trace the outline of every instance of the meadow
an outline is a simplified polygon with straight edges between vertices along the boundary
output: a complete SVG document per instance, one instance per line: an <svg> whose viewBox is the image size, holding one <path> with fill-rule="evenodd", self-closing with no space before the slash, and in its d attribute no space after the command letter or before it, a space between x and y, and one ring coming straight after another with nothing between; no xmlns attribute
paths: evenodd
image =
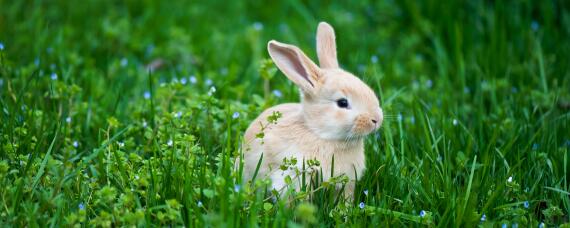
<svg viewBox="0 0 570 228"><path fill-rule="evenodd" d="M0 226L23 227L143 226L230 227L326 227L333 226L366 227L475 227L554 227L570 225L570 4L566 1L454 1L365 1L342 3L327 1L187 1L33 0L0 0ZM250 122L265 108L281 103L299 101L299 91L279 72L267 54L266 43L273 39L299 46L315 61L315 31L319 21L327 21L336 28L339 61L343 68L356 74L377 93L386 117L382 128L366 138L366 172L358 182L353 200L339 198L332 187L337 179L277 198L266 189L267 179L244 184L232 164L240 154L241 137Z"/></svg>

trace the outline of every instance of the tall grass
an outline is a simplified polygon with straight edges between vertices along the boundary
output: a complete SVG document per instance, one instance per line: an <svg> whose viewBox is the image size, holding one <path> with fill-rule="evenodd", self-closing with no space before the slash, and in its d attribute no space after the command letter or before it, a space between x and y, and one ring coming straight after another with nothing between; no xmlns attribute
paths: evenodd
<svg viewBox="0 0 570 228"><path fill-rule="evenodd" d="M570 7L563 1L490 2L486 1L353 1L346 3L288 1L267 3L234 1L219 2L153 1L0 1L0 146L0 224L7 226L247 226L437 226L568 225L570 210L569 160L570 54ZM317 23L324 19L336 28L340 65L359 76L378 93L387 119L379 132L366 138L366 173L358 182L353 200L343 199L317 177L312 185L279 198L266 189L268 181L260 177L253 183L242 183L239 170L234 170L234 161L240 154L241 136L248 125L262 110L276 104L298 101L298 92L267 59L265 45L270 38L298 45L314 59L314 37Z"/></svg>

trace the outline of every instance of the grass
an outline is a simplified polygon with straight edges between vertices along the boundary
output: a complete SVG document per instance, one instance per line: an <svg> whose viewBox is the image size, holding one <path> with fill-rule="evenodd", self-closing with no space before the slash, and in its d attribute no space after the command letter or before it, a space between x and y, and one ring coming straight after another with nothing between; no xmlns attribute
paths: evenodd
<svg viewBox="0 0 570 228"><path fill-rule="evenodd" d="M0 1L0 123L0 225L5 226L257 226L463 226L549 226L568 225L570 210L569 160L570 140L570 7L563 1L520 1L516 2L462 1L361 1L346 3L286 1L272 3L232 1L221 2L151 1L44 1ZM264 190L268 182L240 183L232 162L239 154L240 138L247 126L262 110L276 104L298 101L298 92L269 61L265 48L267 41L273 39L298 45L315 60L314 37L317 23L323 19L336 27L340 63L368 83L378 94L387 117L382 129L366 140L367 173L359 180L353 202L337 198L331 188L306 189L289 197L273 198Z"/></svg>

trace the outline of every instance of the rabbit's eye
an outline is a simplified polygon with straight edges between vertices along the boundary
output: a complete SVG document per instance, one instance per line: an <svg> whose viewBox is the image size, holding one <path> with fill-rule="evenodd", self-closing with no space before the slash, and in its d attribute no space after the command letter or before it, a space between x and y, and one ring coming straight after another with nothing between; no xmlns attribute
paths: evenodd
<svg viewBox="0 0 570 228"><path fill-rule="evenodd" d="M337 102L336 100L338 107L343 108L344 108L348 109L349 105L348 100L344 98L340 98L342 99L338 99Z"/></svg>

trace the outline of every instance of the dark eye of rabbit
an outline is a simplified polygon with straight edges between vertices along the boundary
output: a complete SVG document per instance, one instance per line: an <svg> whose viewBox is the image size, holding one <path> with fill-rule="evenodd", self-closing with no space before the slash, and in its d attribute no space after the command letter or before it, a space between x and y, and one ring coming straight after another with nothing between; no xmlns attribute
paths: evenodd
<svg viewBox="0 0 570 228"><path fill-rule="evenodd" d="M348 100L344 98L340 98L342 99L338 99L337 102L336 100L338 107L348 109L349 105Z"/></svg>

